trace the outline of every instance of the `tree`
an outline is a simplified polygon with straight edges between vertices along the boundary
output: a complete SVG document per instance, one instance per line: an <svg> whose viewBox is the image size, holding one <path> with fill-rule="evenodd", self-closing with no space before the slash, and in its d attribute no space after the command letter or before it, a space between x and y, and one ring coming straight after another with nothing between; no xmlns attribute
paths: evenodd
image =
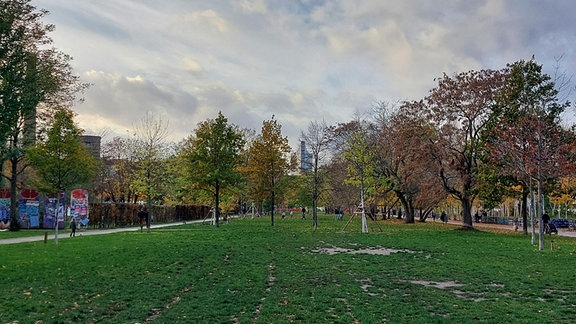
<svg viewBox="0 0 576 324"><path fill-rule="evenodd" d="M49 12L37 9L27 0L17 1L0 1L0 164L3 168L5 160L10 162L10 172L5 172L1 169L1 176L9 180L11 195L11 225L16 226L18 177L27 166L20 165L28 148L34 143L37 130L37 120L43 116L38 110L42 106L47 109L69 105L74 99L76 94L87 86L80 83L78 77L73 75L70 63L71 57L50 47L52 41L48 35L54 29L54 25L43 25L40 20Z"/></svg>
<svg viewBox="0 0 576 324"><path fill-rule="evenodd" d="M280 180L295 168L296 162L295 155L290 155L291 149L288 143L287 137L282 136L281 126L273 116L271 120L264 121L261 131L257 138L253 140L248 149L247 156L247 164L242 168L243 172L247 175L252 197L261 202L267 197L269 197L271 206L271 224L274 225L274 209L276 201L276 193L279 188Z"/></svg>
<svg viewBox="0 0 576 324"><path fill-rule="evenodd" d="M331 138L328 126L327 126L325 121L320 122L312 121L309 124L306 132L301 132L301 140L305 142L310 149L312 156L312 185L313 225L314 230L316 230L318 226L318 215L317 211L320 187L321 187L321 175L319 171L320 164L323 162L327 155Z"/></svg>
<svg viewBox="0 0 576 324"><path fill-rule="evenodd" d="M114 137L111 141L107 142L102 145L102 154L103 164L100 176L101 178L101 194L106 201L125 203L136 203L138 200L138 195L132 190L131 185L135 180L137 167L136 162L136 143L134 138Z"/></svg>
<svg viewBox="0 0 576 324"><path fill-rule="evenodd" d="M43 192L58 196L59 193L71 190L75 186L80 186L85 185L93 179L96 173L98 166L98 161L79 138L83 131L74 124L72 111L66 109L62 109L57 111L49 124L45 139L29 149L26 156L37 176L35 183L38 189ZM58 221L55 222L56 241L57 243L57 235Z"/></svg>
<svg viewBox="0 0 576 324"><path fill-rule="evenodd" d="M147 231L150 231L150 220L153 216L151 207L153 202L161 204L167 181L166 170L164 165L165 159L168 155L168 149L166 141L168 134L168 122L163 121L161 117L157 117L152 114L147 113L135 127L135 134L134 151L136 166L135 178L131 185L133 191L141 196L145 196L148 209Z"/></svg>
<svg viewBox="0 0 576 324"><path fill-rule="evenodd" d="M388 189L394 192L401 203L406 214L406 223L415 223L415 211L419 208L421 212L421 220L446 197L440 183L434 175L435 167L430 158L430 142L434 140L435 134L434 128L422 115L422 102L403 102L398 110L385 119L380 118L381 122L378 141L378 148L376 158L378 162L377 171Z"/></svg>
<svg viewBox="0 0 576 324"><path fill-rule="evenodd" d="M88 184L95 176L98 165L98 161L90 152L80 138L82 130L77 127L73 120L73 112L66 109L57 110L53 119L50 123L47 132L45 140L41 141L29 149L26 156L37 176L36 186L42 192L53 194L57 194L61 191L73 189L74 186L82 186Z"/></svg>
<svg viewBox="0 0 576 324"><path fill-rule="evenodd" d="M573 131L563 129L560 120L561 113L571 104L567 102L561 102L558 98L558 91L550 76L542 73L542 66L538 64L533 59L529 61L519 61L508 65L504 71L506 76L506 83L499 95L498 100L485 133L487 145L486 150L486 159L499 167L501 177L511 178L512 184L522 186L522 214L524 226L523 230L527 235L527 198L532 189L532 181L537 182L539 191L554 183L560 177L569 175L572 171L573 159L574 135ZM543 212L542 197L539 193L539 218ZM543 244L543 236L540 232L541 242L541 249Z"/></svg>
<svg viewBox="0 0 576 324"><path fill-rule="evenodd" d="M220 111L214 120L209 119L199 124L194 134L188 138L187 145L183 153L187 162L187 177L197 188L207 191L212 195L214 203L215 219L215 225L219 226L220 209L221 195L223 191L238 184L241 180L241 174L236 170L242 161L240 154L245 142L237 126L229 124L227 119Z"/></svg>
<svg viewBox="0 0 576 324"><path fill-rule="evenodd" d="M477 194L476 188L478 183L479 167L481 163L480 154L483 147L482 135L497 99L497 95L502 88L504 81L504 75L500 71L488 70L464 72L453 76L445 75L438 80L438 86L432 90L426 99L428 119L435 123L437 135L430 157L436 164L437 173L446 192L461 201L463 216L463 227L472 229L472 205Z"/></svg>
<svg viewBox="0 0 576 324"><path fill-rule="evenodd" d="M362 233L367 233L368 229L366 215L365 197L366 189L375 183L375 172L374 165L376 150L376 145L369 133L369 125L366 125L362 120L357 120L354 124L356 126L347 138L345 144L342 156L347 162L348 175L347 182L356 186L360 191L360 203L362 227Z"/></svg>

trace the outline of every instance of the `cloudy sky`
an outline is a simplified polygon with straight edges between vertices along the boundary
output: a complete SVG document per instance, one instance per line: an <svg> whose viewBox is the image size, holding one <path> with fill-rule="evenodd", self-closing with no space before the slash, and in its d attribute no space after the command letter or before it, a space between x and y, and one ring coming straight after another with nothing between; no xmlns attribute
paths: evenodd
<svg viewBox="0 0 576 324"><path fill-rule="evenodd" d="M32 0L32 5L51 11L44 21L56 25L56 31L52 33L55 47L74 57L73 67L82 80L94 85L84 94L85 102L75 105L79 125L91 134L126 135L147 112L169 121L172 139L178 141L191 133L199 122L216 116L219 109L234 124L259 131L263 121L274 116L283 126L283 131L294 147L301 131L313 120L326 120L329 124L350 121L356 113L368 111L379 101L391 102L422 99L434 85L434 77L477 69L501 69L508 63L534 56L548 74L553 74L560 58L560 69L570 75L576 72L576 1L562 0L312 0Z"/></svg>

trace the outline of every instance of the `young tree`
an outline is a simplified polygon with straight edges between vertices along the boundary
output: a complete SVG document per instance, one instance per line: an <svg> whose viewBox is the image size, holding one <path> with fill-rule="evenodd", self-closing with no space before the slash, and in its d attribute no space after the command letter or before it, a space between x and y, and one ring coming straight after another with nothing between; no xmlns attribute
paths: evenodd
<svg viewBox="0 0 576 324"><path fill-rule="evenodd" d="M38 10L28 0L0 1L0 167L7 159L10 163L10 172L0 169L1 176L9 180L11 193L11 224L16 226L17 210L17 194L18 176L25 168L21 163L27 149L34 143L37 130L37 119L43 116L38 111L43 104L46 109L58 106L68 106L74 99L75 95L87 86L80 83L78 77L73 75L70 63L70 57L50 47L52 41L48 34L54 29L54 25L45 25L40 21L48 12L44 10Z"/></svg>
<svg viewBox="0 0 576 324"><path fill-rule="evenodd" d="M282 136L281 126L272 116L273 119L264 121L261 132L255 140L250 144L247 154L247 163L242 169L246 174L254 197L261 200L268 196L271 203L271 224L274 225L274 209L276 201L276 193L279 188L280 180L288 174L288 172L294 169L296 165L295 154L290 155L291 149L288 143L287 137Z"/></svg>
<svg viewBox="0 0 576 324"><path fill-rule="evenodd" d="M150 231L150 220L153 216L151 207L153 202L158 203L162 203L165 185L167 183L165 160L168 155L168 146L166 142L168 135L168 122L163 121L161 117L156 117L152 114L147 113L135 127L135 137L134 151L136 163L136 170L134 182L131 183L132 190L136 193L146 198L146 204L148 208L148 213L147 230Z"/></svg>
<svg viewBox="0 0 576 324"><path fill-rule="evenodd" d="M135 180L136 176L137 165L135 148L136 148L135 138L114 137L111 141L107 142L102 145L102 151L103 167L100 175L101 179L101 193L104 197L104 200L119 203L136 203L138 200L138 195L132 190L131 185Z"/></svg>
<svg viewBox="0 0 576 324"><path fill-rule="evenodd" d="M40 191L52 194L56 194L64 190L69 190L76 186L80 186L87 185L95 176L98 165L98 161L90 152L86 146L81 140L82 130L75 125L73 118L74 115L72 111L65 109L61 109L56 112L51 122L49 123L46 135L46 139L41 141L29 149L26 156L37 176L35 183L37 187Z"/></svg>
<svg viewBox="0 0 576 324"><path fill-rule="evenodd" d="M320 164L323 162L327 155L331 138L329 128L324 120L323 122L312 121L308 126L307 131L301 133L301 140L305 142L310 149L312 156L312 193L313 227L315 231L318 226L318 215L317 211L320 187L322 185L321 181L322 179L319 170Z"/></svg>
<svg viewBox="0 0 576 324"><path fill-rule="evenodd" d="M220 111L214 120L209 119L199 124L193 135L188 138L186 147L183 152L185 160L187 161L187 177L197 188L209 192L213 197L215 216L215 225L219 227L220 208L221 196L223 191L238 184L241 180L241 176L237 169L241 162L241 151L244 146L245 141L237 126L229 124L227 119Z"/></svg>
<svg viewBox="0 0 576 324"><path fill-rule="evenodd" d="M362 228L362 233L368 233L368 228L366 214L365 195L366 189L374 184L375 180L375 164L376 144L373 137L370 136L369 127L365 121L359 120L355 122L356 126L353 131L346 139L342 156L348 162L348 177L346 181L360 189L360 201Z"/></svg>
<svg viewBox="0 0 576 324"><path fill-rule="evenodd" d="M88 149L80 139L82 132L75 124L73 120L74 113L66 109L57 110L51 122L49 123L45 139L29 149L26 156L37 176L35 183L39 190L56 196L61 192L69 191L76 186L82 186L88 184L95 176L98 166L98 160L92 155ZM56 222L56 243L57 241L57 234L58 222Z"/></svg>

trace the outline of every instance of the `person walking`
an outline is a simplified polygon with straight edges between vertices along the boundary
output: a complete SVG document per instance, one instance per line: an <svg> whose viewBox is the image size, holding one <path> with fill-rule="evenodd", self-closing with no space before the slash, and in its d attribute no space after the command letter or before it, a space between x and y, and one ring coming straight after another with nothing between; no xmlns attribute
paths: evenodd
<svg viewBox="0 0 576 324"><path fill-rule="evenodd" d="M306 210L303 206L302 208L302 220L305 220L306 218Z"/></svg>
<svg viewBox="0 0 576 324"><path fill-rule="evenodd" d="M441 216L440 214L440 219L442 223L447 223L448 221L448 217L446 213L444 212L446 211L442 211Z"/></svg>
<svg viewBox="0 0 576 324"><path fill-rule="evenodd" d="M544 228L544 233L550 233L550 226L549 224L550 220L550 216L546 213L545 212L542 216L542 221Z"/></svg>
<svg viewBox="0 0 576 324"><path fill-rule="evenodd" d="M148 226L149 228L149 220L147 208L144 206L138 213L138 217L140 222L141 229L141 231L146 223L147 228Z"/></svg>
<svg viewBox="0 0 576 324"><path fill-rule="evenodd" d="M71 228L70 237L75 237L75 233L77 228L77 224L76 219L74 216L71 221L70 228Z"/></svg>

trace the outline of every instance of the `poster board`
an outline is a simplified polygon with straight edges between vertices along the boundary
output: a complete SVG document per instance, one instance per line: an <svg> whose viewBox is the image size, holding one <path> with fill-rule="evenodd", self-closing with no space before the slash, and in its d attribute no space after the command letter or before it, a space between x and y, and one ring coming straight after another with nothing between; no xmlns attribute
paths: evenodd
<svg viewBox="0 0 576 324"><path fill-rule="evenodd" d="M43 225L44 228L55 228L56 220L56 216L58 219L58 228L63 230L64 226L64 219L65 201L64 197L65 197L63 193L61 193L58 198L47 198L45 201L45 211Z"/></svg>
<svg viewBox="0 0 576 324"><path fill-rule="evenodd" d="M24 189L20 191L18 199L18 221L21 228L39 228L39 215L40 199L39 201L40 194L36 190L32 189Z"/></svg>
<svg viewBox="0 0 576 324"><path fill-rule="evenodd" d="M10 190L6 188L2 188L1 190L0 188L0 229L4 229L9 227L10 217Z"/></svg>
<svg viewBox="0 0 576 324"><path fill-rule="evenodd" d="M80 225L84 226L88 226L89 216L88 193L87 189L76 189L71 191L70 212L70 217L75 218Z"/></svg>

